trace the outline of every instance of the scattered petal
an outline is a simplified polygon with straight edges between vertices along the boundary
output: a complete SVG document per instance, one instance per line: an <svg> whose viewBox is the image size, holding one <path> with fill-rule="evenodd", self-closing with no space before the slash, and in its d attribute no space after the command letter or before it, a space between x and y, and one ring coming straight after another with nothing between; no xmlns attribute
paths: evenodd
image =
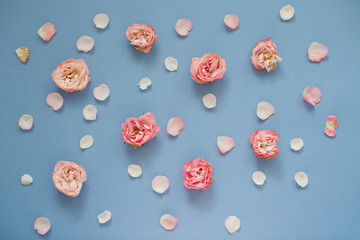
<svg viewBox="0 0 360 240"><path fill-rule="evenodd" d="M129 165L128 168L128 173L131 177L136 178L141 176L142 172L142 168L138 165L132 164L134 165Z"/></svg>
<svg viewBox="0 0 360 240"><path fill-rule="evenodd" d="M29 48L25 47L21 47L17 49L16 48L16 53L21 62L26 62L30 54Z"/></svg>
<svg viewBox="0 0 360 240"><path fill-rule="evenodd" d="M302 148L304 145L304 143L302 139L300 138L293 138L290 143L291 150L292 148L294 151L298 151L298 150L302 149Z"/></svg>
<svg viewBox="0 0 360 240"><path fill-rule="evenodd" d="M169 120L167 126L167 130L168 134L172 135L173 136L178 136L180 133L184 128L184 123L182 119L178 117L174 117Z"/></svg>
<svg viewBox="0 0 360 240"><path fill-rule="evenodd" d="M187 36L192 29L192 24L191 20L187 19L178 19L175 26L175 29L178 34L182 36Z"/></svg>
<svg viewBox="0 0 360 240"><path fill-rule="evenodd" d="M175 57L169 56L171 57L167 57L165 60L165 66L168 71L176 71L178 68L178 63L177 59L173 58Z"/></svg>
<svg viewBox="0 0 360 240"><path fill-rule="evenodd" d="M151 79L147 77L144 77L146 78L142 78L139 82L138 85L141 90L146 90L148 87L149 86L152 84Z"/></svg>
<svg viewBox="0 0 360 240"><path fill-rule="evenodd" d="M48 94L46 101L49 107L50 107L55 111L59 110L63 105L63 98L59 93L56 92Z"/></svg>
<svg viewBox="0 0 360 240"><path fill-rule="evenodd" d="M263 185L266 179L266 175L261 171L255 171L252 176L253 181L255 184L260 186Z"/></svg>
<svg viewBox="0 0 360 240"><path fill-rule="evenodd" d="M79 38L76 45L78 50L86 53L92 50L92 49L94 45L94 39L92 37L88 36L83 36Z"/></svg>
<svg viewBox="0 0 360 240"><path fill-rule="evenodd" d="M202 100L205 107L208 108L214 108L216 105L216 96L211 93L209 93L205 95Z"/></svg>
<svg viewBox="0 0 360 240"><path fill-rule="evenodd" d="M49 22L47 23L45 23L38 31L38 35L44 40L48 42L49 42L54 35L55 35L56 31L54 24L53 24Z"/></svg>
<svg viewBox="0 0 360 240"><path fill-rule="evenodd" d="M32 128L33 124L33 118L32 116L28 114L23 114L25 115L22 115L19 119L18 123L21 129L24 130L30 130Z"/></svg>
<svg viewBox="0 0 360 240"><path fill-rule="evenodd" d="M239 25L239 19L237 15L228 14L224 17L224 21L225 25L231 29L236 29Z"/></svg>
<svg viewBox="0 0 360 240"><path fill-rule="evenodd" d="M320 102L321 100L321 92L318 88L311 86L305 88L302 94L304 99L308 102L314 106Z"/></svg>
<svg viewBox="0 0 360 240"><path fill-rule="evenodd" d="M304 172L297 172L294 177L296 182L301 188L305 188L308 184L308 177L306 173Z"/></svg>
<svg viewBox="0 0 360 240"><path fill-rule="evenodd" d="M93 146L94 141L92 136L90 135L86 135L82 137L80 141L80 148L83 149L87 149Z"/></svg>
<svg viewBox="0 0 360 240"><path fill-rule="evenodd" d="M223 154L227 153L229 151L235 147L235 144L232 138L227 136L218 136L217 139L217 144L220 151Z"/></svg>
<svg viewBox="0 0 360 240"><path fill-rule="evenodd" d="M161 194L165 192L169 187L169 181L167 177L163 176L157 176L153 179L152 183L152 187L154 191Z"/></svg>
<svg viewBox="0 0 360 240"><path fill-rule="evenodd" d="M326 126L324 131L326 135L330 137L334 137L336 134L336 128L338 128L338 124L337 117L335 116L328 116L326 119Z"/></svg>
<svg viewBox="0 0 360 240"><path fill-rule="evenodd" d="M226 218L225 222L225 226L227 230L230 234L232 234L237 231L239 230L240 226L240 219L238 217L234 216L230 216Z"/></svg>
<svg viewBox="0 0 360 240"><path fill-rule="evenodd" d="M33 178L29 175L28 174L24 174L21 178L21 183L24 185L28 185L32 183L33 182Z"/></svg>
<svg viewBox="0 0 360 240"><path fill-rule="evenodd" d="M176 227L178 220L177 218L172 215L168 214L163 215L160 219L160 223L161 225L164 229L169 231L174 229Z"/></svg>
<svg viewBox="0 0 360 240"><path fill-rule="evenodd" d="M98 14L94 17L93 21L97 29L98 28L102 29L106 28L109 22L109 18L107 14L101 13L99 14Z"/></svg>
<svg viewBox="0 0 360 240"><path fill-rule="evenodd" d="M36 219L34 223L34 228L37 232L38 234L42 235L46 234L49 230L51 226L51 224L49 220L47 218L43 217L40 217Z"/></svg>
<svg viewBox="0 0 360 240"><path fill-rule="evenodd" d="M295 12L294 8L289 4L281 8L280 13L280 17L281 17L283 21L287 21L294 17Z"/></svg>
<svg viewBox="0 0 360 240"><path fill-rule="evenodd" d="M98 86L99 87L94 88L93 92L95 99L100 100L98 101L103 101L107 99L109 97L110 93L110 91L107 85L106 84L102 84Z"/></svg>
<svg viewBox="0 0 360 240"><path fill-rule="evenodd" d="M107 210L104 211L104 212L98 215L98 222L101 224L103 224L107 222L111 219L111 212Z"/></svg>
<svg viewBox="0 0 360 240"><path fill-rule="evenodd" d="M325 45L315 42L313 42L308 49L308 59L313 62L319 62L323 60L323 59L327 57L328 53L328 49Z"/></svg>
<svg viewBox="0 0 360 240"><path fill-rule="evenodd" d="M270 116L274 114L275 111L273 106L270 103L262 101L258 103L257 108L257 115L261 120L265 120L270 117Z"/></svg>
<svg viewBox="0 0 360 240"><path fill-rule="evenodd" d="M88 104L90 105L86 105L83 110L83 115L86 120L96 120L97 114L97 109L94 105Z"/></svg>

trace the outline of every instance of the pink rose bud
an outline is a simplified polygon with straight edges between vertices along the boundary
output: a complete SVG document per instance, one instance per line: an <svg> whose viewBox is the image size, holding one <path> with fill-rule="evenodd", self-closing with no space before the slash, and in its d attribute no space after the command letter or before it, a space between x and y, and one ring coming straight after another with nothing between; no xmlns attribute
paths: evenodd
<svg viewBox="0 0 360 240"><path fill-rule="evenodd" d="M272 70L274 70L277 65L277 62L281 62L282 60L283 59L278 56L276 44L272 42L272 38L268 38L262 40L255 45L252 52L251 59L253 66L257 69L263 69L265 68L268 72Z"/></svg>
<svg viewBox="0 0 360 240"><path fill-rule="evenodd" d="M197 158L197 159L190 161L186 162L183 167L183 173L184 171L183 178L185 187L189 189L208 189L213 180L212 174L213 168L211 164L205 160L201 158Z"/></svg>
<svg viewBox="0 0 360 240"><path fill-rule="evenodd" d="M206 54L201 57L202 58L195 57L192 59L192 63L190 67L190 70L192 79L201 84L205 83L209 83L217 79L221 79L225 73L226 71L226 61L223 59L218 55L214 53L206 53Z"/></svg>
<svg viewBox="0 0 360 240"><path fill-rule="evenodd" d="M253 150L256 155L260 158L267 159L271 158L275 156L279 153L279 149L277 145L277 141L279 140L279 136L275 131L271 130L256 130L251 134L250 138L250 142L253 146Z"/></svg>
<svg viewBox="0 0 360 240"><path fill-rule="evenodd" d="M144 24L133 24L128 27L128 28L126 32L126 36L130 43L132 45L138 50L143 51L141 52L147 53L149 52L152 46L156 41L157 36L155 33L154 28L148 25Z"/></svg>

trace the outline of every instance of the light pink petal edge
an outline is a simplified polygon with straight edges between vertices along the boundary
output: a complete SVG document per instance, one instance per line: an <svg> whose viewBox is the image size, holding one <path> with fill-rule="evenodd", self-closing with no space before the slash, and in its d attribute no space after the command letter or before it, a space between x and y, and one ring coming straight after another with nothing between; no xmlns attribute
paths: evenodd
<svg viewBox="0 0 360 240"><path fill-rule="evenodd" d="M175 26L175 29L178 34L182 36L187 36L192 29L192 24L191 20L187 19L178 19Z"/></svg>
<svg viewBox="0 0 360 240"><path fill-rule="evenodd" d="M232 138L227 136L218 136L217 140L217 144L220 152L223 154L227 153L229 151L235 147L235 144Z"/></svg>
<svg viewBox="0 0 360 240"><path fill-rule="evenodd" d="M335 116L328 116L326 119L326 126L324 131L326 135L330 137L334 137L336 134L336 128L338 128L338 124L337 117Z"/></svg>
<svg viewBox="0 0 360 240"><path fill-rule="evenodd" d="M315 42L313 42L308 49L308 59L313 62L319 62L321 61L328 56L328 49L325 45Z"/></svg>
<svg viewBox="0 0 360 240"><path fill-rule="evenodd" d="M224 21L225 25L231 29L236 29L239 25L239 19L237 15L229 14L228 14L224 17Z"/></svg>
<svg viewBox="0 0 360 240"><path fill-rule="evenodd" d="M177 225L178 219L172 215L168 214L163 215L160 219L160 224L164 229L170 231L168 230L173 230Z"/></svg>
<svg viewBox="0 0 360 240"><path fill-rule="evenodd" d="M302 95L305 100L314 106L320 102L321 101L321 97L322 95L320 90L316 87L310 86L311 87L306 87L303 92Z"/></svg>
<svg viewBox="0 0 360 240"><path fill-rule="evenodd" d="M261 120L265 120L274 114L275 111L274 106L267 102L262 101L258 103L257 108L257 115Z"/></svg>
<svg viewBox="0 0 360 240"><path fill-rule="evenodd" d="M38 35L45 41L49 42L54 35L55 35L56 31L54 24L53 24L49 22L47 23L45 23L38 31Z"/></svg>
<svg viewBox="0 0 360 240"><path fill-rule="evenodd" d="M63 98L59 93L56 92L48 94L46 101L49 107L50 107L55 111L59 110L63 105Z"/></svg>
<svg viewBox="0 0 360 240"><path fill-rule="evenodd" d="M182 119L178 117L173 117L175 118L171 118L168 122L167 129L168 134L172 135L173 136L178 136L182 130L183 130L185 126L183 121Z"/></svg>

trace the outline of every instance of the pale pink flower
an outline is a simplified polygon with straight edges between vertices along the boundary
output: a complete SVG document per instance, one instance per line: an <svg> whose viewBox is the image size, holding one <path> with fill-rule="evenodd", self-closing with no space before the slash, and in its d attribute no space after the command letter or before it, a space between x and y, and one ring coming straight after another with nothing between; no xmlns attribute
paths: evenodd
<svg viewBox="0 0 360 240"><path fill-rule="evenodd" d="M273 157L277 155L279 153L279 149L277 145L277 141L279 140L279 136L275 131L271 130L256 130L251 134L250 138L250 142L253 146L253 150L256 155L260 158L268 159Z"/></svg>
<svg viewBox="0 0 360 240"><path fill-rule="evenodd" d="M214 81L214 80L222 78L226 71L226 61L223 59L218 55L214 53L206 53L206 54L201 57L202 58L195 57L192 59L192 63L190 67L190 70L192 79L201 84Z"/></svg>
<svg viewBox="0 0 360 240"><path fill-rule="evenodd" d="M268 72L272 70L274 70L277 65L277 62L281 62L282 60L283 59L278 56L276 44L272 42L272 38L268 38L262 40L255 45L252 52L251 59L253 66L257 69L263 69L265 68Z"/></svg>
<svg viewBox="0 0 360 240"><path fill-rule="evenodd" d="M197 158L197 159L190 161L186 162L183 167L183 173L184 171L183 178L185 187L189 189L208 189L213 180L212 174L213 168L211 164L205 160L201 158Z"/></svg>
<svg viewBox="0 0 360 240"><path fill-rule="evenodd" d="M149 52L152 46L156 41L157 36L154 30L154 28L148 25L144 24L133 24L128 27L128 28L126 32L126 36L130 43L132 45L138 50L143 51L141 52L147 53Z"/></svg>

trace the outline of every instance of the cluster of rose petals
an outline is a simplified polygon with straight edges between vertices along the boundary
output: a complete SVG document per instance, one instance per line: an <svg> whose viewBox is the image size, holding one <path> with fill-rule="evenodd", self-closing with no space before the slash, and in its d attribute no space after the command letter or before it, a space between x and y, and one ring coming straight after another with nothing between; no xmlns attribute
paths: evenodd
<svg viewBox="0 0 360 240"><path fill-rule="evenodd" d="M213 181L212 173L213 169L212 165L207 161L202 159L203 158L197 158L197 159L190 161L186 162L183 167L183 173L184 171L183 178L185 187L189 189L208 189L210 185Z"/></svg>
<svg viewBox="0 0 360 240"><path fill-rule="evenodd" d="M336 128L338 128L338 124L337 117L335 116L328 116L326 119L326 126L324 131L326 135L330 137L334 137L336 134Z"/></svg>
<svg viewBox="0 0 360 240"><path fill-rule="evenodd" d="M109 18L107 14L101 13L99 14L98 14L94 17L93 21L97 29L98 28L102 29L106 28L109 22Z"/></svg>
<svg viewBox="0 0 360 240"><path fill-rule="evenodd" d="M319 62L323 60L323 59L327 57L328 53L328 49L325 45L315 42L313 42L308 49L308 59L313 62Z"/></svg>
<svg viewBox="0 0 360 240"><path fill-rule="evenodd" d="M141 52L147 53L149 52L152 46L156 41L157 36L153 27L150 26L145 24L133 24L128 27L128 28L126 32L126 36L130 43L132 45L138 50L143 51Z"/></svg>
<svg viewBox="0 0 360 240"><path fill-rule="evenodd" d="M168 214L163 215L160 219L160 224L164 229L169 231L174 229L176 227L178 220L177 218L172 215Z"/></svg>
<svg viewBox="0 0 360 240"><path fill-rule="evenodd" d="M316 87L310 86L311 87L306 87L303 92L302 95L305 100L314 106L320 102L321 101L321 97L322 95L320 90Z"/></svg>
<svg viewBox="0 0 360 240"><path fill-rule="evenodd" d="M160 129L158 125L156 124L154 114L149 112L137 118L131 117L133 118L128 118L125 123L122 124L122 132L121 132L124 142L129 144L135 147L140 146L141 146L151 139L158 133Z"/></svg>
<svg viewBox="0 0 360 240"><path fill-rule="evenodd" d="M63 90L67 92L72 92L81 90L85 89L90 79L89 75L88 77L89 72L88 68L84 60L80 59L76 60L77 59L69 59L59 64L52 74L52 78L56 85Z"/></svg>
<svg viewBox="0 0 360 240"><path fill-rule="evenodd" d="M173 136L178 136L182 130L183 130L185 126L183 121L182 119L178 117L174 117L174 118L169 119L167 126L167 130L168 134L172 135Z"/></svg>
<svg viewBox="0 0 360 240"><path fill-rule="evenodd" d="M47 23L45 23L38 31L38 35L45 41L49 42L54 35L55 35L56 31L54 24L53 24L49 22Z"/></svg>
<svg viewBox="0 0 360 240"><path fill-rule="evenodd" d="M76 163L67 161L59 161L55 166L54 170L52 174L53 183L57 190L68 196L73 197L78 196L81 190L83 182L87 181L87 177L85 169L80 165Z"/></svg>
<svg viewBox="0 0 360 240"><path fill-rule="evenodd" d="M267 159L271 158L275 156L279 153L279 149L277 145L277 141L279 140L279 136L275 131L271 130L256 130L251 134L250 138L250 142L253 146L253 150L256 155L260 158Z"/></svg>
<svg viewBox="0 0 360 240"><path fill-rule="evenodd" d="M237 15L229 14L228 14L224 17L224 21L225 25L231 29L236 29L239 25L239 19Z"/></svg>
<svg viewBox="0 0 360 240"><path fill-rule="evenodd" d="M26 62L30 54L29 48L25 47L21 47L17 49L15 50L17 51L15 51L17 55L21 62Z"/></svg>
<svg viewBox="0 0 360 240"><path fill-rule="evenodd" d="M272 38L268 38L262 40L255 45L252 52L251 59L253 66L257 69L263 69L265 68L268 72L272 70L274 70L277 65L277 62L281 62L282 58L279 57L277 52L277 48L274 42L272 42Z"/></svg>
<svg viewBox="0 0 360 240"><path fill-rule="evenodd" d="M227 136L218 136L217 139L217 145L219 149L219 151L223 154L227 153L228 152L235 147L235 144L232 138Z"/></svg>
<svg viewBox="0 0 360 240"><path fill-rule="evenodd" d="M217 79L221 79L225 73L226 71L226 61L223 59L218 55L214 53L207 53L200 58L196 57L192 58L192 63L190 67L190 70L192 79L201 84L205 83L209 83Z"/></svg>
<svg viewBox="0 0 360 240"><path fill-rule="evenodd" d="M50 229L51 225L50 221L45 217L40 217L36 219L34 223L34 228L37 232L37 233L41 235L45 235Z"/></svg>
<svg viewBox="0 0 360 240"><path fill-rule="evenodd" d="M76 44L78 50L86 53L90 51L91 51L94 46L94 39L92 37L88 36L83 36L79 38Z"/></svg>
<svg viewBox="0 0 360 240"><path fill-rule="evenodd" d="M187 36L192 29L192 24L191 20L187 19L178 19L176 23L175 28L176 32L181 36Z"/></svg>
<svg viewBox="0 0 360 240"><path fill-rule="evenodd" d="M25 115L22 115L19 119L18 123L21 129L24 130L30 130L32 128L33 124L33 118L32 116L28 114L23 114Z"/></svg>

